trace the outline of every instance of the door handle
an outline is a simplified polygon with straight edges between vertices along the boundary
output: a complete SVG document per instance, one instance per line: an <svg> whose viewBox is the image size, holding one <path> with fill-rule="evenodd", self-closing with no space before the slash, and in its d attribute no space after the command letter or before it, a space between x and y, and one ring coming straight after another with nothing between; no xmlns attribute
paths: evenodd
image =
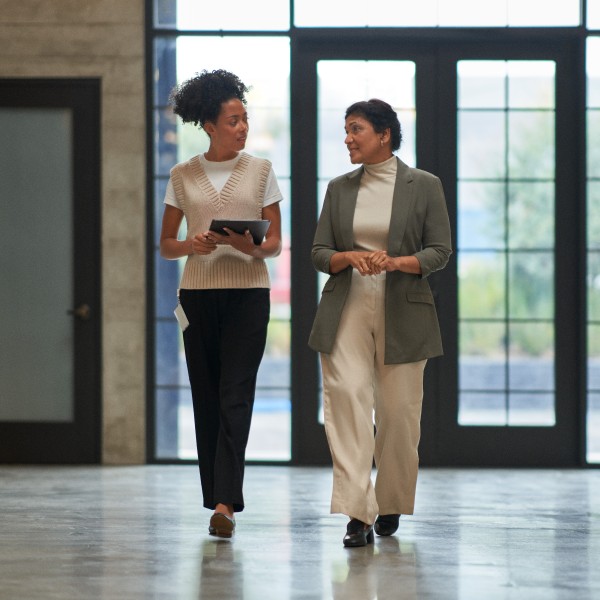
<svg viewBox="0 0 600 600"><path fill-rule="evenodd" d="M91 316L91 307L85 303L80 305L74 309L69 309L66 313L72 315L81 320L89 320Z"/></svg>

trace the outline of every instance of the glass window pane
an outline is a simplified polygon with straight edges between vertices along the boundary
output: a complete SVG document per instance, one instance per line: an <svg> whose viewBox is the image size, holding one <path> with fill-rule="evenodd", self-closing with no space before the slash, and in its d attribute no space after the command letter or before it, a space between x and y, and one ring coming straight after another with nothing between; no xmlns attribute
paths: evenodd
<svg viewBox="0 0 600 600"><path fill-rule="evenodd" d="M278 0L253 0L250 10L245 0L230 0L226 3L204 3L197 0L163 0L158 2L158 10L155 10L155 23L157 27L174 28L181 30L264 30L287 30L289 26L289 2Z"/></svg>
<svg viewBox="0 0 600 600"><path fill-rule="evenodd" d="M155 46L155 70L154 105L161 105L155 112L155 189L154 208L156 221L155 234L157 243L162 219L164 193L170 170L174 164L205 151L210 143L206 134L191 124L182 125L165 104L172 88L175 84L195 75L201 69L225 68L237 74L251 89L247 96L251 128L246 150L251 154L267 158L273 163L284 199L281 205L282 217L283 250L281 256L267 262L272 282L272 310L265 356L259 373L252 432L247 454L248 459L289 460L291 455L290 431L291 427L289 365L290 311L290 242L289 77L289 39L276 37L209 37L181 36L168 41L157 38ZM196 459L193 413L186 366L179 330L173 318L177 288L185 260L169 261L162 259L155 251L156 315L160 320L156 322L156 367L157 453L160 458ZM184 221L178 237L186 237ZM217 9L210 18L224 14ZM265 29L269 26L263 22L260 29Z"/></svg>
<svg viewBox="0 0 600 600"><path fill-rule="evenodd" d="M459 109L458 114L459 169L458 204L458 256L460 336L460 401L467 403L459 408L461 424L498 425L552 425L554 421L554 394L543 393L554 391L554 197L555 193L554 168L554 107L555 63L548 61L461 61L458 66ZM475 252L474 230L492 247L497 247L500 252ZM511 318L548 321L516 323L473 321L463 319L505 319L507 306ZM506 396L484 394L485 390L505 390ZM477 373L483 364L487 365L486 382ZM488 359L475 366L482 353ZM510 411L503 402L508 397L511 403ZM513 394L527 389L528 394Z"/></svg>
<svg viewBox="0 0 600 600"><path fill-rule="evenodd" d="M497 27L506 25L506 7L504 3L499 1L491 2L481 2L481 0L453 0L449 2L448 0L438 2L439 25L448 27L457 26L482 26Z"/></svg>
<svg viewBox="0 0 600 600"><path fill-rule="evenodd" d="M536 182L510 182L509 187L509 193L508 220L509 224L508 247L513 248L525 248L550 249L554 247L554 228L555 224L554 211L554 183ZM535 222L535 227L531 226Z"/></svg>
<svg viewBox="0 0 600 600"><path fill-rule="evenodd" d="M587 169L588 177L600 179L600 109L587 109Z"/></svg>
<svg viewBox="0 0 600 600"><path fill-rule="evenodd" d="M531 393L527 394L509 394L508 426L539 426L551 427L556 424L554 394L538 394Z"/></svg>
<svg viewBox="0 0 600 600"><path fill-rule="evenodd" d="M458 257L459 289L459 311L461 319L505 318L505 254L498 252L459 252Z"/></svg>
<svg viewBox="0 0 600 600"><path fill-rule="evenodd" d="M163 107L167 106L170 93L176 83L176 37L156 37L154 43L154 105L157 107Z"/></svg>
<svg viewBox="0 0 600 600"><path fill-rule="evenodd" d="M160 386L177 386L188 387L189 383L185 359L181 330L175 318L171 320L165 320L157 321L155 326L156 346L156 383Z"/></svg>
<svg viewBox="0 0 600 600"><path fill-rule="evenodd" d="M534 358L553 360L554 356L554 332L552 323L519 323L512 322L509 326L509 337L508 342L510 359L509 360L509 371L512 377L510 383L511 389L520 389L522 386L527 385L525 381L517 377L517 367L523 360ZM542 389L548 389L550 386L546 386ZM551 387L554 387L553 378Z"/></svg>
<svg viewBox="0 0 600 600"><path fill-rule="evenodd" d="M405 162L411 166L415 166L415 66L413 62L403 61L319 61L317 65L318 83L318 143L319 177L328 180L352 169L344 143L344 118L346 108L357 101L377 97L389 102L397 113L401 123L403 139L398 155ZM347 85L347 81L353 81L352 87Z"/></svg>
<svg viewBox="0 0 600 600"><path fill-rule="evenodd" d="M500 0L491 3L474 0L422 0L416 3L405 0L397 0L393 3L382 0L373 0L366 11L365 5L354 0L329 0L325 3L317 0L296 0L294 4L295 16L295 25L299 27L344 27L387 26L391 27L446 26L489 26L501 27L506 25L521 26L573 26L579 24L579 0L563 0L559 2L548 3L544 0Z"/></svg>
<svg viewBox="0 0 600 600"><path fill-rule="evenodd" d="M496 360L504 357L505 353L506 328L504 323L479 321L462 321L459 326L459 337L460 359L461 365L463 360L468 361L473 357L484 357L490 360ZM486 387L497 388L504 384L504 377L499 374L499 371L494 371L496 378L488 382ZM462 380L461 387L463 387Z"/></svg>
<svg viewBox="0 0 600 600"><path fill-rule="evenodd" d="M600 323L600 252L588 252L587 300L588 302L588 317L589 321L594 321Z"/></svg>
<svg viewBox="0 0 600 600"><path fill-rule="evenodd" d="M0 421L64 423L72 422L74 417L74 353L78 351L74 328L79 327L86 332L87 326L74 324L75 318L66 312L73 308L78 288L74 284L76 247L73 243L74 203L79 200L73 197L73 140L74 124L78 122L69 108L25 108L2 106L0 110L0 128L3 142L0 147L0 235L2 242L0 269L0 304L2 311L0 322L0 338L2 345L0 356Z"/></svg>
<svg viewBox="0 0 600 600"><path fill-rule="evenodd" d="M587 106L591 108L600 108L600 38L594 37L587 40L587 60L586 64L587 80Z"/></svg>
<svg viewBox="0 0 600 600"><path fill-rule="evenodd" d="M155 248L158 248L160 240L160 236L162 224L162 218L164 211L164 200L168 179L165 177L155 179L154 192L154 242Z"/></svg>
<svg viewBox="0 0 600 600"><path fill-rule="evenodd" d="M587 0L587 27L590 29L600 29L600 0Z"/></svg>
<svg viewBox="0 0 600 600"><path fill-rule="evenodd" d="M205 37L183 36L177 39L177 73L179 82L195 75L198 70L198 56L206 57L202 62L202 68L209 70L221 68L230 70L240 77L251 89L247 96L251 130L246 148L248 153L270 159L274 166L276 176L289 177L289 38L239 37ZM208 138L203 132L200 136L192 124L182 125L177 121L179 145L178 162L208 149ZM244 60L240 60L240 52L243 52ZM269 70L263 67L269 63Z"/></svg>
<svg viewBox="0 0 600 600"><path fill-rule="evenodd" d="M499 342L493 352L486 356L461 354L459 368L459 377L461 390L479 391L492 390L502 390L506 388L506 364L504 358L504 349L500 346L505 330L503 324L475 323L463 323L461 328L469 326L479 334L486 335L486 327L488 336L493 336ZM470 336L473 332L465 331L464 336Z"/></svg>
<svg viewBox="0 0 600 600"><path fill-rule="evenodd" d="M480 249L503 248L505 244L505 193L506 187L504 183L475 182L463 182L458 183L458 223L457 232L459 249Z"/></svg>
<svg viewBox="0 0 600 600"><path fill-rule="evenodd" d="M509 139L508 151L509 173L511 178L542 178L553 179L555 171L555 111L520 111L512 110L508 114L509 131L508 135Z"/></svg>
<svg viewBox="0 0 600 600"><path fill-rule="evenodd" d="M563 27L580 25L579 0L560 0L560 2L549 2L546 0L508 0L508 26L556 26Z"/></svg>
<svg viewBox="0 0 600 600"><path fill-rule="evenodd" d="M503 111L486 110L477 112L460 110L458 114L458 171L460 179L474 178L483 179L501 179L505 177L505 115Z"/></svg>
<svg viewBox="0 0 600 600"><path fill-rule="evenodd" d="M388 0L372 0L367 7L355 0L328 0L324 3L320 0L295 0L294 7L294 25L298 27L372 27L383 26L387 27L432 26L437 25L439 0L422 0L416 3L406 0L397 0L391 4Z"/></svg>
<svg viewBox="0 0 600 600"><path fill-rule="evenodd" d="M588 249L600 249L600 181L588 181L587 214L587 231Z"/></svg>
<svg viewBox="0 0 600 600"><path fill-rule="evenodd" d="M154 146L155 166L155 174L161 176L169 176L170 170L179 160L177 144L179 136L178 132L180 127L175 120L175 116L170 107L154 110L155 142ZM188 125L185 130L190 129Z"/></svg>
<svg viewBox="0 0 600 600"><path fill-rule="evenodd" d="M286 383L286 388L272 389L257 387L250 433L246 453L246 459L253 460L287 461L291 459L291 405L289 388Z"/></svg>
<svg viewBox="0 0 600 600"><path fill-rule="evenodd" d="M591 463L600 463L600 393L588 393L587 421L587 460Z"/></svg>
<svg viewBox="0 0 600 600"><path fill-rule="evenodd" d="M554 365L552 357L552 347L546 348L543 356L523 355L511 356L508 364L509 384L509 389L512 391L533 390L542 391L550 391L554 390ZM549 331L547 324L536 324L525 325L522 327L530 329L529 335L542 330L542 335L547 336ZM524 331L514 331L515 327L514 325L510 328L511 334L518 336L524 334Z"/></svg>
<svg viewBox="0 0 600 600"><path fill-rule="evenodd" d="M160 257L158 250L155 253L155 310L157 318L173 318L173 311L177 303L177 290L186 259L185 257L177 260L167 260Z"/></svg>
<svg viewBox="0 0 600 600"><path fill-rule="evenodd" d="M587 249L592 251L587 253L587 307L588 311L587 346L588 353L587 362L588 384L587 405L587 461L600 464L600 251L600 167L600 38L594 37L587 41L587 162ZM588 28L600 28L600 0L588 0Z"/></svg>
<svg viewBox="0 0 600 600"><path fill-rule="evenodd" d="M176 457L184 459L196 459L197 457L191 392L189 388L160 388L156 390L155 401L155 451L157 459L170 459Z"/></svg>
<svg viewBox="0 0 600 600"><path fill-rule="evenodd" d="M507 422L506 398L504 393L460 392L459 397L458 424L462 426L504 426Z"/></svg>
<svg viewBox="0 0 600 600"><path fill-rule="evenodd" d="M555 108L555 92L554 88L555 70L555 63L551 61L509 61L507 65L508 71L508 103L510 108Z"/></svg>
<svg viewBox="0 0 600 600"><path fill-rule="evenodd" d="M511 318L544 319L552 319L554 315L554 254L550 252L511 252L508 257L509 263L509 313Z"/></svg>
<svg viewBox="0 0 600 600"><path fill-rule="evenodd" d="M507 69L505 61L470 61L461 61L457 62L458 82L458 108L506 108L506 79Z"/></svg>
<svg viewBox="0 0 600 600"><path fill-rule="evenodd" d="M593 391L600 392L600 323L596 323L588 326L588 341L587 345L588 355L588 390Z"/></svg>

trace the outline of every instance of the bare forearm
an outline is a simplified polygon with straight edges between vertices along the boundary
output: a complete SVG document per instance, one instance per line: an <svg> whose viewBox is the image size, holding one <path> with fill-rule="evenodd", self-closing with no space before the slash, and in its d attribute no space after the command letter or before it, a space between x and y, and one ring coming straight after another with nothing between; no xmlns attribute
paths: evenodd
<svg viewBox="0 0 600 600"><path fill-rule="evenodd" d="M186 240L182 241L174 238L161 239L160 246L160 253L161 257L171 260L179 259L184 256L187 256L193 253L192 246L192 240Z"/></svg>
<svg viewBox="0 0 600 600"><path fill-rule="evenodd" d="M261 259L270 258L278 256L281 252L282 247L281 240L275 237L267 238L262 244L256 245L252 250L251 256Z"/></svg>
<svg viewBox="0 0 600 600"><path fill-rule="evenodd" d="M337 252L331 256L329 265L329 269L331 274L339 273L351 265L350 258L350 252Z"/></svg>

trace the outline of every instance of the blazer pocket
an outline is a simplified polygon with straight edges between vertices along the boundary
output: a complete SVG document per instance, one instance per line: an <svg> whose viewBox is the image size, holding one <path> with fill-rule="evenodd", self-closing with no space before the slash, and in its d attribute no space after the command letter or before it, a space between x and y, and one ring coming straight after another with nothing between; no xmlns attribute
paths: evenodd
<svg viewBox="0 0 600 600"><path fill-rule="evenodd" d="M433 296L429 293L423 292L407 292L407 300L410 302L432 304L434 304Z"/></svg>

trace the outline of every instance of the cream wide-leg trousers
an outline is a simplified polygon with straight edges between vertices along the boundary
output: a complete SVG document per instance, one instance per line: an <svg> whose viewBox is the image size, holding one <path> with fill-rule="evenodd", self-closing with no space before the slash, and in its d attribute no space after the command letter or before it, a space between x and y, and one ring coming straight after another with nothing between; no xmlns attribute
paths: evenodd
<svg viewBox="0 0 600 600"><path fill-rule="evenodd" d="M412 363L384 365L385 332L385 273L375 276L362 276L355 270L332 352L321 356L323 379L324 413L325 427L333 463L333 488L330 513L341 513L371 524L378 514L413 514L418 470L418 454L425 360ZM374 487L371 478L373 458L377 469L376 483ZM375 436L374 431L373 411L375 415Z"/></svg>

